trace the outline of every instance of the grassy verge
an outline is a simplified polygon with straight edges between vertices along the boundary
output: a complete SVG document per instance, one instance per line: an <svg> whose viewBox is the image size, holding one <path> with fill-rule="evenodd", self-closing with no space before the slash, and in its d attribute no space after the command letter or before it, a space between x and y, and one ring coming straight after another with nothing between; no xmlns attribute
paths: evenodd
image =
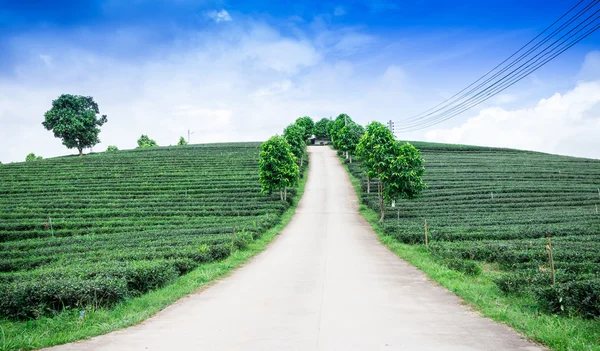
<svg viewBox="0 0 600 351"><path fill-rule="evenodd" d="M42 318L35 320L17 322L4 320L0 321L0 350L27 350L51 346L88 338L124 328L141 322L150 317L181 298L208 285L217 279L225 276L257 254L263 251L272 240L291 220L305 187L308 170L300 182L294 204L282 214L279 224L266 231L261 237L250 244L246 249L237 251L227 258L221 261L203 265L176 280L172 284L130 300L125 301L110 309L100 309L88 311L82 319L77 311L63 312L52 318Z"/></svg>
<svg viewBox="0 0 600 351"><path fill-rule="evenodd" d="M430 278L462 298L464 302L488 317L496 321L507 324L521 334L554 350L561 351L600 351L600 320L587 320L579 318L561 317L554 315L541 314L533 307L534 303L531 297L508 296L502 293L492 281L498 273L493 266L484 264L482 273L477 276L468 276L448 268L440 262L423 246L415 246L403 244L389 236L384 235L379 225L379 213L368 207L361 204L359 208L360 213L369 223L378 235L381 242L398 256L423 271ZM353 176L344 164L359 199L361 198L360 180Z"/></svg>

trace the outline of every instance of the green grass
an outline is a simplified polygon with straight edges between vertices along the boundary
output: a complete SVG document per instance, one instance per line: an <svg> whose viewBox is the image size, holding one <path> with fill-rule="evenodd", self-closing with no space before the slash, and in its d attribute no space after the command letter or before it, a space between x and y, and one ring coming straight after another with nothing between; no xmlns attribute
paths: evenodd
<svg viewBox="0 0 600 351"><path fill-rule="evenodd" d="M500 274L498 266L492 263L477 263L482 265L482 273L476 276L468 276L464 274L450 269L446 266L423 245L413 245L403 244L390 235L385 234L379 223L379 214L367 205L361 204L359 208L360 213L371 225L382 243L398 256L421 270L430 278L459 296L470 306L479 311L484 315L496 321L507 324L521 334L554 350L561 351L600 351L600 321L571 317L543 314L535 307L536 303L531 296L525 295L515 296L503 294L493 281L494 277ZM347 164L344 164L359 199L362 198L362 182L349 169Z"/></svg>
<svg viewBox="0 0 600 351"><path fill-rule="evenodd" d="M235 251L226 258L220 261L202 264L197 268L176 279L170 284L137 297L120 302L111 308L86 309L83 319L77 310L70 310L59 313L53 317L43 317L26 321L0 320L0 350L25 350L41 348L88 338L124 328L139 323L155 314L184 296L206 287L216 280L229 274L238 267L263 250L272 240L287 224L291 219L304 190L307 179L307 171L300 181L295 194L293 204L282 213L275 225L271 227L258 238L250 243L245 249Z"/></svg>

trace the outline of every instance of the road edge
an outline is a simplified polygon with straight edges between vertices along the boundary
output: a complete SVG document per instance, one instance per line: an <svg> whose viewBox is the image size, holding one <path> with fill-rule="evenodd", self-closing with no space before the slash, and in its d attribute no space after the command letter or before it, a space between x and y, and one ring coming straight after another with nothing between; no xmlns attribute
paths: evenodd
<svg viewBox="0 0 600 351"><path fill-rule="evenodd" d="M193 294L200 292L233 273L266 249L283 230L291 220L304 193L309 174L308 168L310 164L310 160L299 181L292 205L282 213L278 224L267 230L256 240L249 244L246 249L236 251L224 260L202 265L185 275L178 278L172 283L162 288L147 293L139 297L119 303L111 309L101 309L89 312L83 321L76 313L62 313L52 318L42 318L38 320L18 322L4 320L0 321L0 350L30 350L44 348L88 339L137 325L154 316L169 306L175 304Z"/></svg>

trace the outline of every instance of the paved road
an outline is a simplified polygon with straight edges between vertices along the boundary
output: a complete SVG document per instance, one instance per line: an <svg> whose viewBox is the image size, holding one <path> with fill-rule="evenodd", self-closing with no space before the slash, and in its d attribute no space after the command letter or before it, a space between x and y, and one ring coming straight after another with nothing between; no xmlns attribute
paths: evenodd
<svg viewBox="0 0 600 351"><path fill-rule="evenodd" d="M368 225L357 213L357 200L347 175L333 151L325 147L309 147L311 162L305 193L293 219L267 250L229 277L202 292L188 296L140 325L85 341L52 348L56 350L367 350L512 350L543 350L506 327L479 316L460 304L457 297L427 280L421 272L399 259L379 243Z"/></svg>

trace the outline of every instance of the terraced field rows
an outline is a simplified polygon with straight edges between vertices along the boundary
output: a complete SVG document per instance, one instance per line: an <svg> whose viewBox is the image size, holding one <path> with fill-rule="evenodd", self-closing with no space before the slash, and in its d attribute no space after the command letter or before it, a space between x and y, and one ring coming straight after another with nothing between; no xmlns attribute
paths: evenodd
<svg viewBox="0 0 600 351"><path fill-rule="evenodd" d="M229 255L232 244L232 234L236 232L235 246L242 247L251 236L256 237L275 224L289 204L261 194L258 179L258 143L235 143L137 150L50 159L33 162L11 164L0 167L0 314L5 317L22 318L54 313L66 307L107 305L128 297L137 295L165 284L201 263L221 259Z"/></svg>
<svg viewBox="0 0 600 351"><path fill-rule="evenodd" d="M418 199L400 201L396 208L388 208L383 226L385 232L403 243L424 244L424 224L427 220L432 251L451 265L460 269L464 264L453 262L457 259L483 261L498 265L505 274L498 277L497 284L506 293L534 292L542 308L555 314L568 312L593 317L600 315L600 213L600 161L512 150L426 143L414 143L422 152L426 169L425 180L429 187ZM548 233L552 238L557 284L551 286L546 246ZM363 201L374 209L378 208L377 193L364 194ZM349 165L352 173L363 178L363 190L367 187L358 162Z"/></svg>

